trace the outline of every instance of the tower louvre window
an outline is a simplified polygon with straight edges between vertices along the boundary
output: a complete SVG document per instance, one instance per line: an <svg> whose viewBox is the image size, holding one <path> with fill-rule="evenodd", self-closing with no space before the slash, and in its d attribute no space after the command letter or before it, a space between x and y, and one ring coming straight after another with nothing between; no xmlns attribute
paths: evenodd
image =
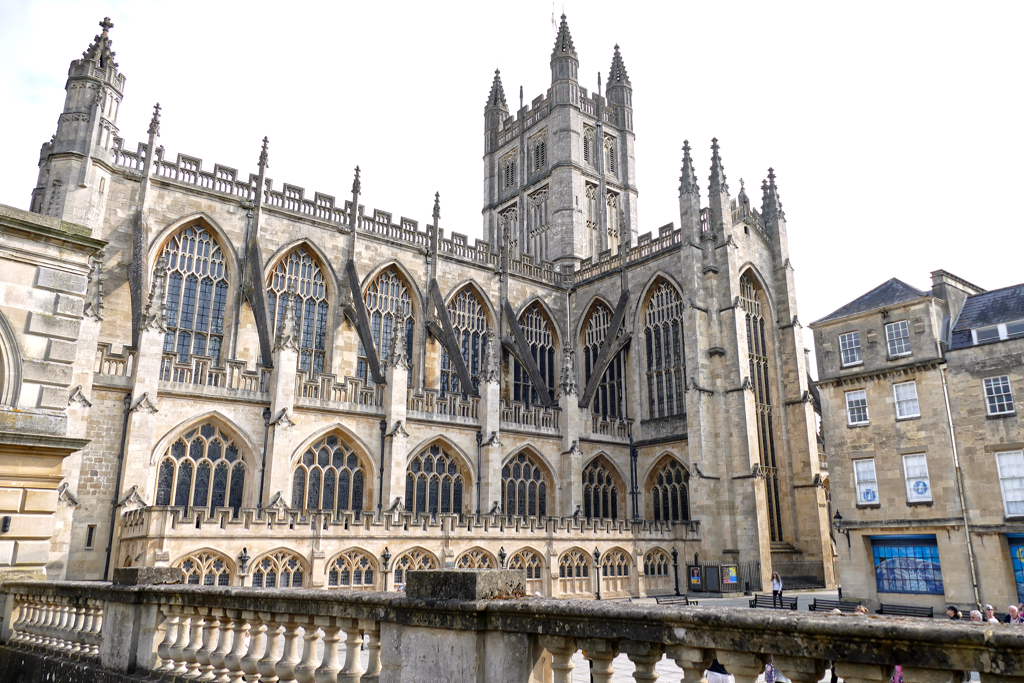
<svg viewBox="0 0 1024 683"><path fill-rule="evenodd" d="M546 142L542 140L536 143L534 147L534 171L540 171L546 166Z"/></svg>
<svg viewBox="0 0 1024 683"><path fill-rule="evenodd" d="M515 187L516 183L516 163L514 153L505 158L502 162L502 180L504 189Z"/></svg>
<svg viewBox="0 0 1024 683"><path fill-rule="evenodd" d="M594 129L585 127L583 137L583 154L584 162L592 165L594 164L593 153L593 149L595 132Z"/></svg>

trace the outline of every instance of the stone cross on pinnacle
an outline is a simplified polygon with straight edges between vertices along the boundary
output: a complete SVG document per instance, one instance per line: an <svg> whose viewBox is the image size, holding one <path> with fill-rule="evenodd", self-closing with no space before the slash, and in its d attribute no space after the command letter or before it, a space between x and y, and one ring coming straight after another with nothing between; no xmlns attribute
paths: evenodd
<svg viewBox="0 0 1024 683"><path fill-rule="evenodd" d="M103 30L103 34L106 35L109 29L113 28L114 26L113 22L111 21L109 17L105 17L99 24Z"/></svg>

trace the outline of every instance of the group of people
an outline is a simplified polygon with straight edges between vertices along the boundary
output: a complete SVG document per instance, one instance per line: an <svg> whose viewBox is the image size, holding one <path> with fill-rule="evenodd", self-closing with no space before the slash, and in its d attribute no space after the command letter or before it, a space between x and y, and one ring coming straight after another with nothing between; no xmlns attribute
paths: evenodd
<svg viewBox="0 0 1024 683"><path fill-rule="evenodd" d="M984 604L983 611L975 610L971 610L969 614L970 621L977 622L1018 624L1024 624L1024 602L1017 605L1010 605L1007 609L1007 615L1000 620L996 615L994 607L990 604ZM947 614L951 620L959 620L963 619L963 614L954 604L947 606Z"/></svg>

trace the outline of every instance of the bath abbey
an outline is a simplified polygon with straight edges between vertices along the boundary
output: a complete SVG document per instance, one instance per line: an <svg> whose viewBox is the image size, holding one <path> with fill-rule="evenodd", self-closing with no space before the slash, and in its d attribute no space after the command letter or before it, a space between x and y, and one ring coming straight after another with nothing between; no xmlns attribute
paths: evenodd
<svg viewBox="0 0 1024 683"><path fill-rule="evenodd" d="M483 109L482 239L470 239L444 224L442 197L425 220L371 208L355 158L350 195L313 192L269 176L271 141L254 141L252 159L222 165L161 146L159 104L146 131L120 131L117 122L127 84L112 47L110 20L69 68L66 100L52 138L43 144L29 211L0 206L2 244L0 457L17 453L39 464L5 480L0 496L18 490L13 532L0 535L0 563L60 579L99 581L120 567L180 567L189 582L204 585L402 590L409 570L451 567L524 569L529 594L606 598L765 588L774 570L790 585L834 586L827 464L818 431L818 396L810 381L779 188L769 168L755 204L742 185L731 195L718 140L692 145L668 130L664 143L682 145L678 222L641 227L635 173L632 91L624 56L615 45L602 93L579 85L577 52L564 14L550 57L551 85L512 112L499 73L479 86ZM698 185L697 168L709 163L706 185Z"/></svg>

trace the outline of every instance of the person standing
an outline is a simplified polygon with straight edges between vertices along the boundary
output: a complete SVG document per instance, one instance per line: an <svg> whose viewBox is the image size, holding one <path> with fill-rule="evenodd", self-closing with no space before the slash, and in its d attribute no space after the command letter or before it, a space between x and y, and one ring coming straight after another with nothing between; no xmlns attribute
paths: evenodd
<svg viewBox="0 0 1024 683"><path fill-rule="evenodd" d="M970 620L973 622L981 622L983 621L982 617L982 613L978 610L970 610Z"/></svg>
<svg viewBox="0 0 1024 683"><path fill-rule="evenodd" d="M960 610L954 605L947 605L947 614L950 620L962 620L962 614Z"/></svg>
<svg viewBox="0 0 1024 683"><path fill-rule="evenodd" d="M778 606L783 607L782 599L783 589L783 583L779 574L773 571L771 578L773 601L773 608L776 604L778 600Z"/></svg>
<svg viewBox="0 0 1024 683"><path fill-rule="evenodd" d="M984 621L991 623L1000 623L997 617L995 617L994 608L991 604L985 604L984 607Z"/></svg>
<svg viewBox="0 0 1024 683"><path fill-rule="evenodd" d="M1020 614L1018 606L1014 605L1010 605L1008 608L1008 613L1006 623L1011 624L1020 624L1024 623L1024 617Z"/></svg>

